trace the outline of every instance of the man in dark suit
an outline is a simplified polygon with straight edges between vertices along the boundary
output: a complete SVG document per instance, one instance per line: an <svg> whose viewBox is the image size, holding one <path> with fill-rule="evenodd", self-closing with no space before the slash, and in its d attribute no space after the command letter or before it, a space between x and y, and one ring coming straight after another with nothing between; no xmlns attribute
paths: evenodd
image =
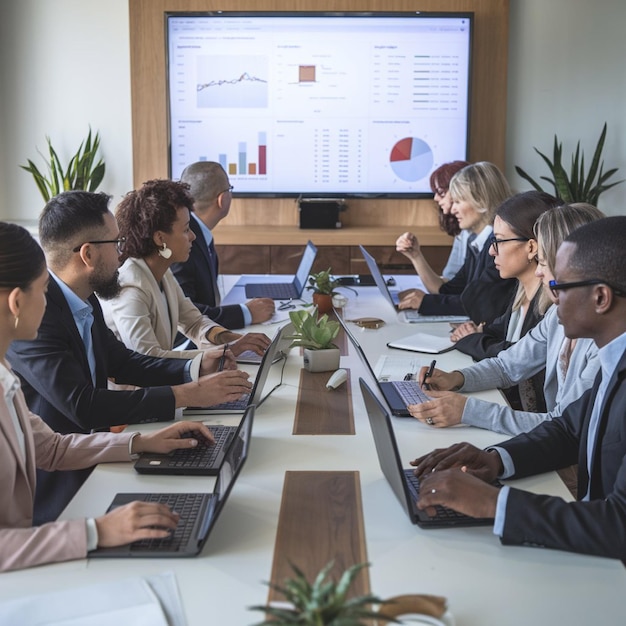
<svg viewBox="0 0 626 626"><path fill-rule="evenodd" d="M191 164L182 172L181 181L190 185L190 194L194 199L194 211L189 225L196 236L188 261L174 264L172 270L184 292L203 314L229 329L238 329L250 324L260 323L271 318L274 312L274 301L267 298L255 298L243 304L220 306L220 295L217 283L219 266L213 238L212 231L221 220L228 215L232 199L232 189L227 174L219 163L206 161Z"/></svg>
<svg viewBox="0 0 626 626"><path fill-rule="evenodd" d="M495 517L494 530L503 543L545 547L626 560L626 271L626 215L606 218L579 228L566 239L558 251L552 288L557 299L558 315L566 336L573 339L592 337L598 346L601 369L593 387L568 407L560 417L542 424L530 431L484 451L467 444L458 444L447 449L435 451L412 462L422 480L419 507L425 509L440 504L476 517ZM507 486L499 490L488 483L495 478L518 478L562 468L576 463L579 471L577 502L567 502L557 497L533 494Z"/></svg>
<svg viewBox="0 0 626 626"><path fill-rule="evenodd" d="M9 362L22 381L22 387L30 410L41 417L52 429L63 434L84 433L122 424L173 420L176 407L213 404L236 399L251 388L246 373L233 369L215 373L222 349L216 347L214 356L199 356L192 361L184 359L164 359L141 355L126 348L106 326L95 292L103 297L112 296L118 291L119 247L123 245L115 219L108 209L109 196L73 190L63 193L48 202L40 218L40 239L50 271L46 311L36 339L31 341L14 341L7 354ZM55 519L90 473L90 469L71 472L38 472L34 522L38 524ZM108 390L108 379L120 384L144 387L136 390ZM234 367L232 354L229 358L229 367Z"/></svg>

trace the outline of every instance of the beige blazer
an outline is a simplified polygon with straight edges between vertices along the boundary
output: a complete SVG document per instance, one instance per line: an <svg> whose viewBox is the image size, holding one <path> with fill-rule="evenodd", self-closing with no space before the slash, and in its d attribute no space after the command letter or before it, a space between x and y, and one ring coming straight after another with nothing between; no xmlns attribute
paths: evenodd
<svg viewBox="0 0 626 626"><path fill-rule="evenodd" d="M190 359L199 354L200 350L172 351L176 335L179 330L202 350L212 346L205 338L206 332L217 325L214 321L203 315L195 305L187 298L170 270L166 271L162 281L163 292L150 269L143 259L128 258L120 268L121 293L113 300L101 300L106 323L121 341L129 348L137 352L151 356Z"/></svg>
<svg viewBox="0 0 626 626"><path fill-rule="evenodd" d="M35 467L47 470L60 470L86 468L101 462L129 461L128 444L131 434L61 435L51 430L43 421L28 410L21 390L15 395L15 407L24 434L25 458L20 450L16 431L3 394L0 393L0 468L1 486L0 493L0 572L47 563L82 558L87 554L86 524L84 519L53 522L32 528L33 510L36 476Z"/></svg>

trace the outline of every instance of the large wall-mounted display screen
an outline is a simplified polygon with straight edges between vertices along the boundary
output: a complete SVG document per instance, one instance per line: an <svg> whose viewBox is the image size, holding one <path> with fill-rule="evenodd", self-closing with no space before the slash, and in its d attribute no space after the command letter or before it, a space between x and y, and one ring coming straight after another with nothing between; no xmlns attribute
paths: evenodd
<svg viewBox="0 0 626 626"><path fill-rule="evenodd" d="M239 196L347 196L418 197L430 195L429 175L439 164L468 157L472 14L394 13L211 13L166 14L170 161L170 176L177 179L186 165L201 159L221 162Z"/></svg>

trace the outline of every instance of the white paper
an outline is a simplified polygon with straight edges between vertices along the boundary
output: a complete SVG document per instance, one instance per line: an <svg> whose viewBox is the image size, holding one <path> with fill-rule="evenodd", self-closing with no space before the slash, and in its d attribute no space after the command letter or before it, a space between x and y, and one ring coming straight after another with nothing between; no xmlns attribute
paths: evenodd
<svg viewBox="0 0 626 626"><path fill-rule="evenodd" d="M404 338L395 340L388 343L388 347L397 348L412 351L429 353L434 354L454 348L455 344L450 341L449 337L443 337L419 332Z"/></svg>
<svg viewBox="0 0 626 626"><path fill-rule="evenodd" d="M413 374L418 374L421 367L429 365L430 361L427 358L419 356L399 356L381 355L378 360L374 368L375 375L380 382L404 380L405 376L410 373Z"/></svg>

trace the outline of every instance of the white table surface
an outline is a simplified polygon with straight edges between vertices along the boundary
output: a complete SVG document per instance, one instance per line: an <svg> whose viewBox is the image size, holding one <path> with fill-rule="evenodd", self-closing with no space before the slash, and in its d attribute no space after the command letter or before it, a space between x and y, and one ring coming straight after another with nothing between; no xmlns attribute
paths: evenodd
<svg viewBox="0 0 626 626"><path fill-rule="evenodd" d="M192 559L88 559L1 574L0 600L131 576L173 571L176 575L189 626L254 624L262 620L262 614L246 607L266 602L270 574L284 474L287 470L357 470L360 474L364 521L372 592L382 597L405 593L431 593L446 596L457 626L509 626L615 624L626 623L626 604L621 596L626 588L626 571L619 561L534 548L502 546L490 528L423 530L411 524L380 471L358 383L359 374L372 385L351 347L340 365L351 369L356 436L292 436L292 431L301 358L297 350L290 352L285 370L285 382L257 410L248 460L202 554ZM130 464L99 465L61 517L66 518L102 514L117 491L210 491L215 479L200 477L155 477L135 474ZM374 364L380 354L393 352L384 346L388 340L421 331L448 333L447 325L410 325L399 323L395 312L380 297L375 288L361 288L358 297L349 291L345 319L372 314L388 322L381 330L353 330ZM407 461L433 449L463 440L484 446L503 440L502 435L470 427L434 429L409 418L393 418L401 456ZM572 498L556 474L548 474L514 482L521 488ZM452 351L437 357L438 367L450 369L468 364L470 358ZM236 423L238 416L211 417L213 422ZM478 394L487 399L502 401L498 391ZM272 325L261 328L271 335Z"/></svg>

